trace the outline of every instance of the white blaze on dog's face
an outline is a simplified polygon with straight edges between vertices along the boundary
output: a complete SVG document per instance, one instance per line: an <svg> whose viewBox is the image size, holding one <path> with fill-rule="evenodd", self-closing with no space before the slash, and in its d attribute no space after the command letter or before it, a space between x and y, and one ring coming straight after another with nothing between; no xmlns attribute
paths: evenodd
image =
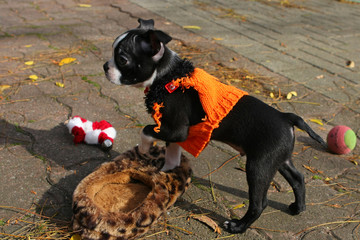
<svg viewBox="0 0 360 240"><path fill-rule="evenodd" d="M114 58L114 52L115 48L118 44L120 42L129 34L127 33L125 33L116 38L113 44L113 53L112 57L106 64L108 68L106 70L104 65L104 67L107 79L113 83L119 85L121 85L120 78L121 80L121 73L117 67L116 66Z"/></svg>
<svg viewBox="0 0 360 240"><path fill-rule="evenodd" d="M111 59L104 64L104 70L108 80L115 84L122 85L130 85L138 87L147 87L151 85L156 77L157 73L156 69L157 65L162 58L165 52L165 44L171 40L171 37L159 30L153 30L153 22L149 21L141 22L139 27L128 31L116 38L113 44L113 54Z"/></svg>

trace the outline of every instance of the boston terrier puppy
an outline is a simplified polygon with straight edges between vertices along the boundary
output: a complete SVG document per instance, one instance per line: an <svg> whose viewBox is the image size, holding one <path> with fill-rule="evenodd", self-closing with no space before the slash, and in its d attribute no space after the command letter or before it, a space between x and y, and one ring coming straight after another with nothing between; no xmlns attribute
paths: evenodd
<svg viewBox="0 0 360 240"><path fill-rule="evenodd" d="M128 31L116 38L112 46L113 50L112 58L103 66L107 79L118 85L129 85L145 88L145 103L147 110L153 117L155 124L144 127L141 134L141 142L138 149L141 153L147 153L154 140L164 140L167 144L165 156L166 160L162 170L167 171L180 165L181 147L196 156L204 149L210 140L216 140L226 143L247 157L246 168L246 173L249 190L249 207L243 218L239 220L234 219L224 222L224 228L231 233L243 233L261 214L268 204L267 191L274 176L277 171L287 180L293 189L296 201L288 206L290 213L295 215L305 210L305 190L304 177L294 166L291 159L294 143L294 126L306 131L311 137L325 147L325 141L307 125L302 118L292 113L283 113L271 107L244 91L221 83L215 78L199 68L195 68L191 62L181 58L165 45L173 39L164 32L154 29L154 21L138 19L140 25L136 28Z"/></svg>

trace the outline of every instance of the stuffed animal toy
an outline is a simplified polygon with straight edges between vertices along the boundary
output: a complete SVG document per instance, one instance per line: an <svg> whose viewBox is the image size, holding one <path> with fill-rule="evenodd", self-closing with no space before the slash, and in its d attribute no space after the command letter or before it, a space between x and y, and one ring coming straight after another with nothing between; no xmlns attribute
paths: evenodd
<svg viewBox="0 0 360 240"><path fill-rule="evenodd" d="M109 122L103 120L99 122L92 122L83 118L79 116L74 116L74 117L65 122L65 123L68 128L70 133L74 135L74 143L76 144L84 142L88 144L100 144L103 150L108 151L112 148L114 138L116 137L116 131Z"/></svg>

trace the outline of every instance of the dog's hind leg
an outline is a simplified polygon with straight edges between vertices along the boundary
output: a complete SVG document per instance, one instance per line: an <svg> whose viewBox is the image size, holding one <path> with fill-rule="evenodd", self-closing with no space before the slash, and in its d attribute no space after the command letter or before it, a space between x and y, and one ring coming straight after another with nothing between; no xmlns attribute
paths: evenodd
<svg viewBox="0 0 360 240"><path fill-rule="evenodd" d="M252 159L248 157L246 167L246 171L247 179L249 187L249 207L246 213L243 218L239 220L233 219L224 223L224 227L231 233L241 233L245 232L248 227L259 218L261 214L266 207L268 202L267 197L267 192L271 182L277 170L273 166L265 167L270 163L264 159Z"/></svg>
<svg viewBox="0 0 360 240"><path fill-rule="evenodd" d="M291 214L296 215L305 210L306 206L305 205L305 187L304 178L302 174L297 170L290 159L283 163L279 169L279 171L284 178L288 181L292 188L295 196L295 202L288 206Z"/></svg>

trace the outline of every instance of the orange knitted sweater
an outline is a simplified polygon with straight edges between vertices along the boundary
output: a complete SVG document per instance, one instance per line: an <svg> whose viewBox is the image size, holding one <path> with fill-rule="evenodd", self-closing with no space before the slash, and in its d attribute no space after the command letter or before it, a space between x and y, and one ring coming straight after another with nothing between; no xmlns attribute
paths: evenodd
<svg viewBox="0 0 360 240"><path fill-rule="evenodd" d="M184 89L193 88L198 92L201 103L206 115L202 122L192 126L190 126L187 140L178 143L182 148L196 157L198 156L207 145L209 143L213 130L217 128L224 117L231 111L234 106L244 95L248 95L248 93L235 87L223 84L218 79L199 68L195 68L194 72L192 73L190 77L185 77L174 80L170 83L170 87L166 87L170 93L169 89L181 87ZM163 103L158 104L154 104L153 109L154 111L153 118L157 124L154 130L158 132L160 131L161 121L161 117L160 108L163 107Z"/></svg>

